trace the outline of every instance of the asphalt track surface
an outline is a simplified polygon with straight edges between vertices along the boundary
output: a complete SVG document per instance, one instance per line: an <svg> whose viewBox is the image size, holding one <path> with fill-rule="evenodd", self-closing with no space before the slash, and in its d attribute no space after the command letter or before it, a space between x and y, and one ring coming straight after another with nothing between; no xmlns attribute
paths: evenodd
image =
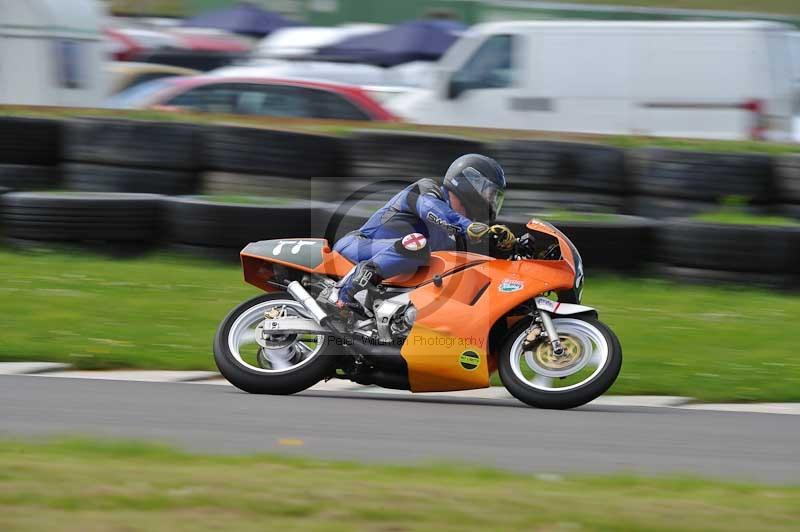
<svg viewBox="0 0 800 532"><path fill-rule="evenodd" d="M665 408L589 406L566 412L537 410L509 401L451 399L315 392L286 397L248 395L231 387L200 384L123 382L20 376L0 376L0 437L35 436L92 436L165 442L192 451L217 453L276 452L325 458L392 463L450 462L535 473L587 473L688 474L706 477L800 484L800 419L796 416L725 412L693 411Z"/></svg>

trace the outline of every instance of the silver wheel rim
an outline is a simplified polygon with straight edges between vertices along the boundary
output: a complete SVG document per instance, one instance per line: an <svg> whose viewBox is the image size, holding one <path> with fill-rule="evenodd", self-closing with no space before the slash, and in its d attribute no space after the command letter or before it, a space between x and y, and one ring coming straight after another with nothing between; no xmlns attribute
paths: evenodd
<svg viewBox="0 0 800 532"><path fill-rule="evenodd" d="M267 348L263 348L256 342L255 329L264 319L264 312L274 308L285 308L288 315L312 318L302 306L294 300L271 300L254 305L241 314L230 327L227 338L228 349L237 362L251 371L267 374L279 374L291 371L308 364L320 354L324 345L324 335L299 335L284 348L272 350ZM271 367L256 366L245 360L243 353L246 349L256 360Z"/></svg>
<svg viewBox="0 0 800 532"><path fill-rule="evenodd" d="M518 336L512 345L509 355L513 373L521 383L536 390L550 392L565 392L582 386L593 380L601 373L609 358L609 346L605 337L599 329L588 322L572 318L555 318L553 322L560 337L567 337L581 345L584 350L579 360L562 373L551 371L541 371L541 367L536 364L529 364L532 360L531 351L524 352L522 347L526 336L524 332ZM578 382L564 386L558 386L559 376L568 377L588 368L592 370L589 375ZM523 370L523 362L525 361L529 376Z"/></svg>

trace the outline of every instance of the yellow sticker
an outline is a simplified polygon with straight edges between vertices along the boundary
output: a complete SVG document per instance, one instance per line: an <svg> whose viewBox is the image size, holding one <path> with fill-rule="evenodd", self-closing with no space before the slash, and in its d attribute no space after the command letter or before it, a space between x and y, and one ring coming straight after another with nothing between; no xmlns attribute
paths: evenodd
<svg viewBox="0 0 800 532"><path fill-rule="evenodd" d="M478 368L480 364L480 356L476 352L472 351L466 351L460 355L459 361L462 368L469 371L472 371Z"/></svg>

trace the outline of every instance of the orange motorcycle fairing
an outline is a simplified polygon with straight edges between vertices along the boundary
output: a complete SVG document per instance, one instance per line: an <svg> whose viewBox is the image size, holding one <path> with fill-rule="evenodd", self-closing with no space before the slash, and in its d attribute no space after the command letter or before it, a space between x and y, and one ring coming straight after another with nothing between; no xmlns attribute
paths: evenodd
<svg viewBox="0 0 800 532"><path fill-rule="evenodd" d="M444 276L440 287L431 282L411 291L411 301L417 309L417 318L401 350L401 354L407 363L411 391L419 392L450 391L488 387L490 374L495 362L489 344L489 333L494 324L517 306L548 291L556 291L572 287L575 274L573 267L566 260L552 261L526 260L522 261L490 260Z"/></svg>
<svg viewBox="0 0 800 532"><path fill-rule="evenodd" d="M503 318L508 324L522 317L509 314L518 306L544 293L574 289L576 284L576 257L571 244L564 234L548 223L531 219L527 229L550 236L558 241L561 254L558 260L504 260L463 252L434 252L428 267L422 268L414 275L389 279L383 284L414 288L408 295L417 310L417 317L400 352L406 362L411 390L417 392L449 391L489 387L489 375L496 365L495 354L489 344L489 334L493 326ZM276 291L284 289L269 282L274 274L273 265L280 264L290 269L340 278L348 273L353 266L350 261L330 249L327 241L322 239L268 240L251 244L242 251L241 256L246 281L266 291ZM437 275L441 278L431 283Z"/></svg>

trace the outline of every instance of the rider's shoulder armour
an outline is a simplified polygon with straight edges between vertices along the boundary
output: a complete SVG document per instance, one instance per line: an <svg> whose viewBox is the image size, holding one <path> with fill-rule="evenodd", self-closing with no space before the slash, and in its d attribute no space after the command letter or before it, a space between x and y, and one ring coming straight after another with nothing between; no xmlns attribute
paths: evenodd
<svg viewBox="0 0 800 532"><path fill-rule="evenodd" d="M438 199L444 200L444 196L440 185L434 180L430 178L423 178L414 183L414 187L413 191L419 195L423 195L427 194L432 195Z"/></svg>

